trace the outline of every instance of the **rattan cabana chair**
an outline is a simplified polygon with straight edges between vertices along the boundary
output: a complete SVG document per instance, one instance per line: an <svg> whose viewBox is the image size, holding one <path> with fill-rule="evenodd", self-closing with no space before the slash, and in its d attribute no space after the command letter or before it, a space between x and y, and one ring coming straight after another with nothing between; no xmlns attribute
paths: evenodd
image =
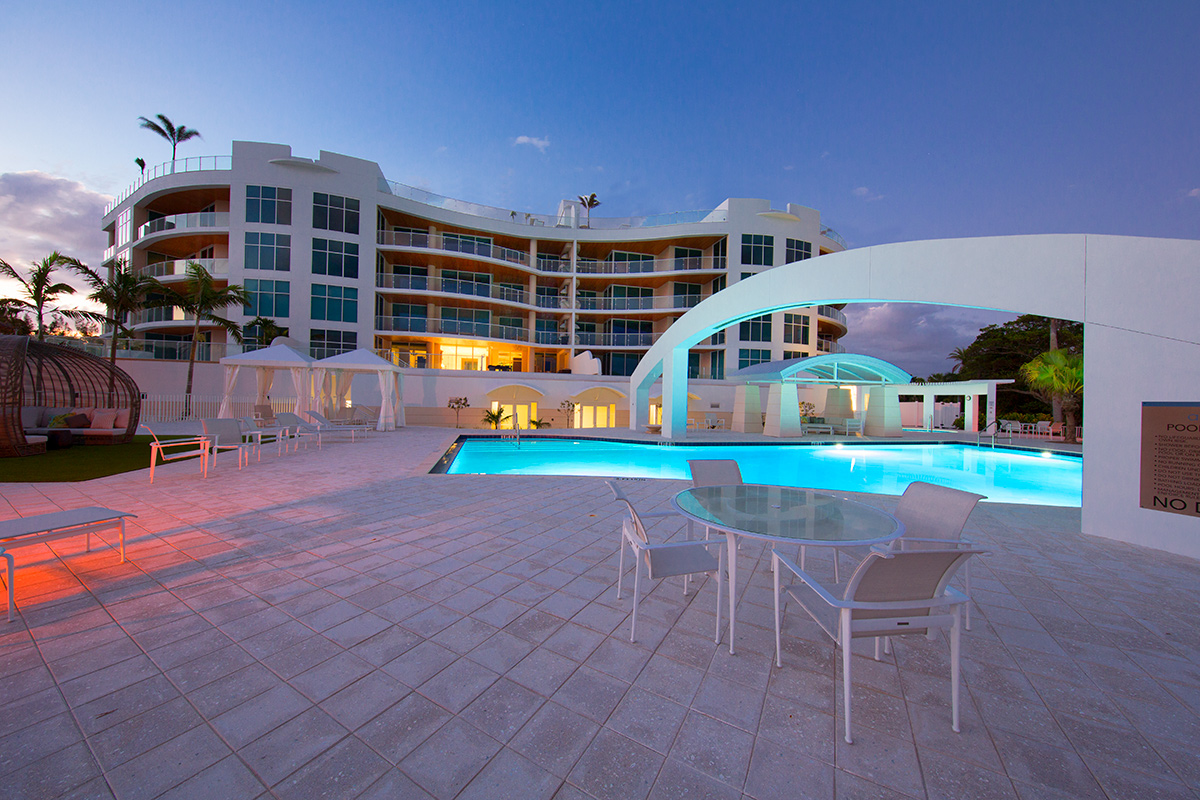
<svg viewBox="0 0 1200 800"><path fill-rule="evenodd" d="M120 368L111 367L108 361L75 348L39 342L27 336L0 336L0 457L32 455L46 450L44 432L52 415L80 411L89 417L89 426L69 428L74 438L86 444L118 444L130 441L138 427L140 416L140 391L133 379ZM118 416L105 427L91 427L97 412L113 412ZM34 431L43 435L27 437L26 431ZM117 420L125 422L118 427Z"/></svg>

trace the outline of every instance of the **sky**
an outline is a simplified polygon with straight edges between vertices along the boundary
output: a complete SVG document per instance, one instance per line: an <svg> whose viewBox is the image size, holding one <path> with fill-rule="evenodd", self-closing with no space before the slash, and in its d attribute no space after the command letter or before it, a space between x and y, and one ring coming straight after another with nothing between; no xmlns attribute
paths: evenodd
<svg viewBox="0 0 1200 800"><path fill-rule="evenodd" d="M186 4L45 1L0 6L0 105L7 123L0 134L0 258L20 267L57 249L98 266L105 240L98 227L104 203L134 181L137 156L153 165L170 159L169 143L138 127L137 118L162 113L204 136L181 145L179 156L229 154L233 139L286 143L301 157L327 150L377 161L388 178L462 200L552 214L560 199L597 192L602 217L712 208L730 196L812 206L853 247L934 238L1080 232L1200 239L1200 2L1152 2L602 2L214 2ZM884 358L919 376L950 370L949 351L972 342L980 326L1013 318L998 312L907 304L848 306L847 350Z"/></svg>

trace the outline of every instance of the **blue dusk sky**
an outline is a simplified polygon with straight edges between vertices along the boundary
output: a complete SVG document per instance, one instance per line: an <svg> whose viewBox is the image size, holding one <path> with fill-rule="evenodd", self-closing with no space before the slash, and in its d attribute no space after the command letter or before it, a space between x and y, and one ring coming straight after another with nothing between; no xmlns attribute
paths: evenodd
<svg viewBox="0 0 1200 800"><path fill-rule="evenodd" d="M162 113L204 135L180 146L180 156L229 154L233 139L287 143L302 157L329 150L377 161L389 178L456 198L530 212L552 213L561 198L596 192L603 203L596 215L619 216L711 208L728 197L767 198L777 209L790 201L815 208L854 247L927 238L1077 232L1188 238L1200 237L1200 2L1092 2L602 3L211 2L202 4L71 2L7 3L0 18L5 54L0 66L0 105L7 121L0 139L0 258L21 266L57 248L98 266L105 241L98 229L103 203L134 180L136 156L154 165L169 159L169 145L137 125L137 117ZM1012 318L1000 313L914 305L851 305L847 349L888 359L917 375L950 370L949 351L970 342L981 325Z"/></svg>

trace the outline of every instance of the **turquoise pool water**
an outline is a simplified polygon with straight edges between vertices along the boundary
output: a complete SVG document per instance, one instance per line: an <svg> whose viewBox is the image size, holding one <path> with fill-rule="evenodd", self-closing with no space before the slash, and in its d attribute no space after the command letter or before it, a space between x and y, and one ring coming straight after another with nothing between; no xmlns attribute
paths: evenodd
<svg viewBox="0 0 1200 800"><path fill-rule="evenodd" d="M1041 452L951 444L921 445L776 445L664 446L649 444L555 438L522 440L518 448L511 440L471 439L463 441L446 472L452 474L576 475L676 479L689 480L688 459L736 458L746 482L845 491L900 495L911 481L924 480L986 495L990 501L1068 507L1081 506L1082 458Z"/></svg>

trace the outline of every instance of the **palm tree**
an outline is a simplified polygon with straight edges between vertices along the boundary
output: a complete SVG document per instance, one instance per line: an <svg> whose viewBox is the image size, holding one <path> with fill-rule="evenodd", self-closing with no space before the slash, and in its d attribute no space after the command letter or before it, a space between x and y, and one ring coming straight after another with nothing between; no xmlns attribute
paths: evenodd
<svg viewBox="0 0 1200 800"><path fill-rule="evenodd" d="M166 295L163 305L178 308L194 317L194 321L185 393L185 416L190 416L190 399L192 392L195 360L199 341L200 325L202 321L214 323L224 329L233 340L241 344L243 338L240 327L233 321L217 315L217 311L233 306L249 304L251 297L241 285L231 284L223 287L217 286L211 274L197 261L189 261L186 266L187 280L181 285L168 285L159 283L157 289Z"/></svg>
<svg viewBox="0 0 1200 800"><path fill-rule="evenodd" d="M140 157L134 159L135 164L140 168L143 180L146 167L146 163L144 159Z"/></svg>
<svg viewBox="0 0 1200 800"><path fill-rule="evenodd" d="M951 371L953 373L959 373L965 365L968 358L968 354L966 348L958 347L951 352L947 358L956 362Z"/></svg>
<svg viewBox="0 0 1200 800"><path fill-rule="evenodd" d="M249 333L252 328L257 328L257 344L263 348L268 347L275 338L288 336L288 329L279 325L274 319L258 316L243 326L243 334Z"/></svg>
<svg viewBox="0 0 1200 800"><path fill-rule="evenodd" d="M104 320L111 327L110 364L114 369L110 374L109 394L112 394L119 334L130 334L125 324L129 315L145 308L156 306L158 302L149 299L161 286L154 278L130 270L124 258L114 262L109 278L105 279L91 269L81 265L77 268L88 283L93 292L87 298L105 306L109 315Z"/></svg>
<svg viewBox="0 0 1200 800"><path fill-rule="evenodd" d="M155 115L160 122L157 123L145 117L139 117L141 127L153 131L172 144L172 162L175 162L177 145L193 138L200 137L199 132L183 125L175 126L169 118L162 114Z"/></svg>
<svg viewBox="0 0 1200 800"><path fill-rule="evenodd" d="M11 298L0 298L0 334L9 335L32 335L33 327L23 312L25 308L18 300Z"/></svg>
<svg viewBox="0 0 1200 800"><path fill-rule="evenodd" d="M75 258L63 255L56 251L39 261L32 264L28 278L24 277L12 266L0 258L0 276L16 280L21 284L24 297L8 298L7 306L24 308L33 312L36 323L35 328L38 340L44 341L46 330L46 314L59 314L75 321L89 320L103 323L105 316L93 312L59 307L55 304L60 296L75 294L76 288L66 283L53 281L53 272L62 268L79 271L88 269Z"/></svg>
<svg viewBox="0 0 1200 800"><path fill-rule="evenodd" d="M587 211L587 224L583 227L590 227L590 210L601 204L597 197L596 193L593 193L588 196L579 195L578 198L583 206Z"/></svg>
<svg viewBox="0 0 1200 800"><path fill-rule="evenodd" d="M486 424L491 425L493 429L497 429L505 422L511 419L511 415L507 414L501 409L485 411L483 420Z"/></svg>
<svg viewBox="0 0 1200 800"><path fill-rule="evenodd" d="M1083 393L1083 357L1060 349L1043 353L1021 367L1021 374L1032 389L1060 399L1065 420L1064 443L1076 443L1075 431Z"/></svg>

